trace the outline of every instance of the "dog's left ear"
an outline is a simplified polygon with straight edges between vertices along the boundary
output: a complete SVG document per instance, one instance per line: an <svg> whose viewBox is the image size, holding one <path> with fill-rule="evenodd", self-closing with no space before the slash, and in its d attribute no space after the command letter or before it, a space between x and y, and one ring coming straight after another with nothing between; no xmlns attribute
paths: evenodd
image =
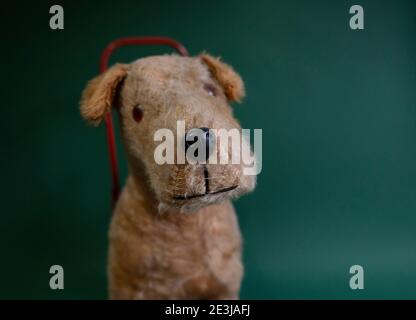
<svg viewBox="0 0 416 320"><path fill-rule="evenodd" d="M81 115L92 124L97 125L101 122L107 112L109 112L115 101L120 84L127 75L128 65L124 64L116 64L100 75L88 82L88 83L82 95L80 106Z"/></svg>
<svg viewBox="0 0 416 320"><path fill-rule="evenodd" d="M244 84L240 76L236 73L232 67L224 63L218 58L212 56L208 54L202 54L199 56L203 63L207 65L212 75L218 82L222 87L226 96L229 101L236 101L240 103L245 94Z"/></svg>

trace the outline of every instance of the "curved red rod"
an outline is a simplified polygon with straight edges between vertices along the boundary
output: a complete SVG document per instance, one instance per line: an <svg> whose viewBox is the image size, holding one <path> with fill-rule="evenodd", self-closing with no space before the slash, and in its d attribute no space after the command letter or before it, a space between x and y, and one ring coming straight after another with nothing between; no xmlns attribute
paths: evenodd
<svg viewBox="0 0 416 320"><path fill-rule="evenodd" d="M107 71L109 60L114 51L120 47L132 45L164 45L172 47L182 56L189 56L188 52L185 47L178 42L170 38L164 37L155 37L127 37L118 39L108 44L101 55L100 62L100 73ZM106 136L107 140L110 163L112 182L112 205L114 206L118 198L120 191L119 176L114 129L112 114L110 110L105 116L106 130Z"/></svg>

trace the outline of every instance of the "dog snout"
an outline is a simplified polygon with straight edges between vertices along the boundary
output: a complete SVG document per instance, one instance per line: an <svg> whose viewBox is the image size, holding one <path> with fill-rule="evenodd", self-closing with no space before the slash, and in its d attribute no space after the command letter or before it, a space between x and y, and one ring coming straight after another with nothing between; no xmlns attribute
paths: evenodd
<svg viewBox="0 0 416 320"><path fill-rule="evenodd" d="M188 153L188 149L192 146L194 152L191 152L191 155L199 161L208 161L210 155L213 151L215 147L215 136L213 132L210 128L204 127L199 128L195 128L188 131L185 136L185 152ZM199 150L204 150L206 151L201 153L203 154L199 154Z"/></svg>

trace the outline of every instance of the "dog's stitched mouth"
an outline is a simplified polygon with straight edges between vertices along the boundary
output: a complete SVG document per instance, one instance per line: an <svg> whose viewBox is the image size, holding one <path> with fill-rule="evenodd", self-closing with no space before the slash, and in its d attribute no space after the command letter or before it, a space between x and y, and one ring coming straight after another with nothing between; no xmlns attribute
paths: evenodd
<svg viewBox="0 0 416 320"><path fill-rule="evenodd" d="M209 195L213 195L222 193L230 191L236 189L239 185L235 185L211 192L210 189L210 185L209 174L206 164L203 171L205 186L205 193L201 194L193 195L186 196L188 195L182 195L174 196L173 199L176 200L185 200L197 198L202 197Z"/></svg>
<svg viewBox="0 0 416 320"><path fill-rule="evenodd" d="M235 189L239 186L237 185L236 185L229 187L225 188L212 192L207 192L203 194L191 195L187 196L183 196L179 195L180 196L174 196L174 199L177 200L186 200L195 198L202 197L209 195L213 195L230 191Z"/></svg>

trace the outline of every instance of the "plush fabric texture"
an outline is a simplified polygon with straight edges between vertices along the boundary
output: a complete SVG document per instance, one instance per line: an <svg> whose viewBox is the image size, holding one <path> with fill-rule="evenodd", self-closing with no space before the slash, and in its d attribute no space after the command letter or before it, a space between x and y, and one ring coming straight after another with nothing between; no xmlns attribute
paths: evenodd
<svg viewBox="0 0 416 320"><path fill-rule="evenodd" d="M185 131L195 128L231 129L242 130L228 102L241 100L244 95L244 86L240 77L230 66L206 53L196 57L182 57L174 55L154 56L140 59L128 65L118 64L88 83L81 101L81 115L92 124L98 124L113 106L119 110L121 132L129 166L129 175L115 208L110 229L109 279L111 299L237 299L243 272L241 261L241 238L235 212L230 200L254 189L256 177L243 175L241 164L156 164L153 153L160 142L154 141L154 133L161 128L166 128L175 133L176 141L184 141L185 137L177 135L177 120L185 120ZM143 111L143 118L139 123L133 118L133 107ZM230 159L232 151L230 144L228 148Z"/></svg>

